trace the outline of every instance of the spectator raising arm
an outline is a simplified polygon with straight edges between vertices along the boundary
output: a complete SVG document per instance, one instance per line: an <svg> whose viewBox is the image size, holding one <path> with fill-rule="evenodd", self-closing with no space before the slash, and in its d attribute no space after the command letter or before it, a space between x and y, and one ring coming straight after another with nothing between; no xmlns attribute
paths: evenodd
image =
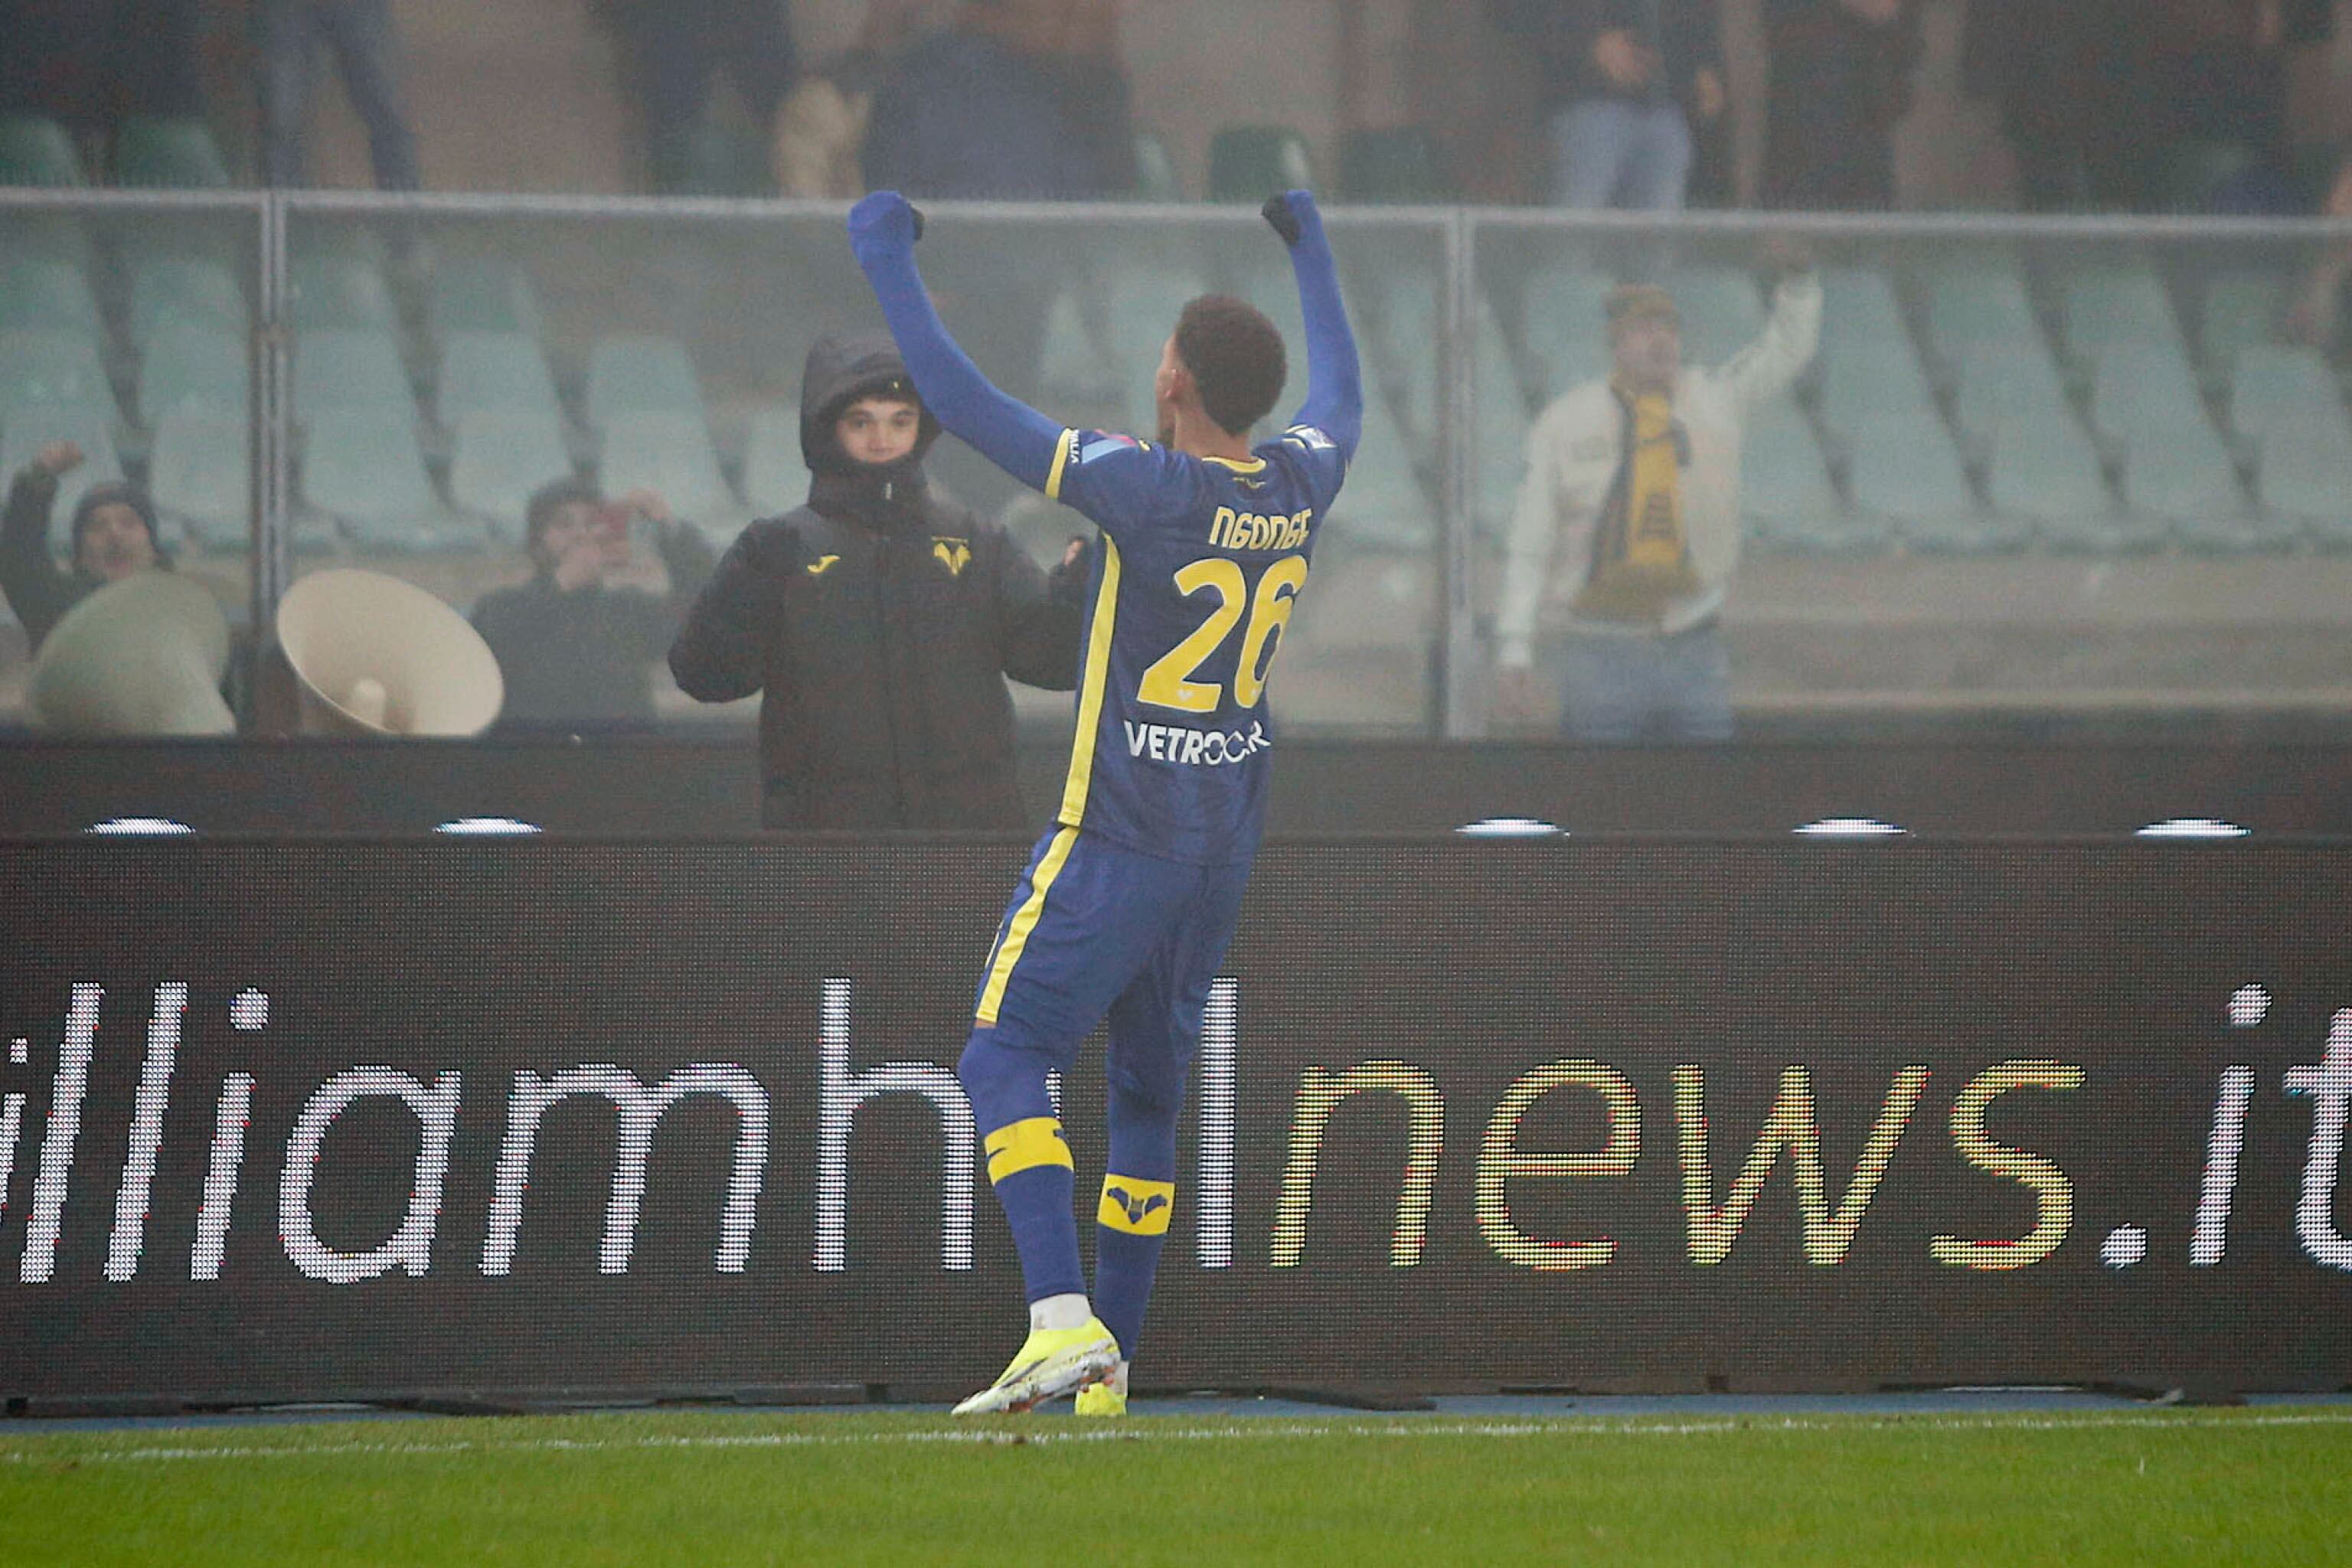
<svg viewBox="0 0 2352 1568"><path fill-rule="evenodd" d="M1303 190L1270 198L1264 214L1289 247L1299 292L1307 338L1309 378L1307 396L1293 423L1322 429L1351 461L1361 434L1363 413L1362 384L1358 352L1344 309L1336 266L1314 197Z"/></svg>
<svg viewBox="0 0 2352 1568"><path fill-rule="evenodd" d="M877 191L857 203L847 221L854 253L866 276L921 399L940 425L1023 484L1043 492L1064 428L992 385L953 341L933 306L913 258L913 248L922 231L919 213L896 191Z"/></svg>

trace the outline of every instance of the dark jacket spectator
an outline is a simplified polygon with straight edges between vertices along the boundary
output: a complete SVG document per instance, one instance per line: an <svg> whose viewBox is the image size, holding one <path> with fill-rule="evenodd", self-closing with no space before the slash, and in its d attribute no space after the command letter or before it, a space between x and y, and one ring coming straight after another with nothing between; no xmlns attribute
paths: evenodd
<svg viewBox="0 0 2352 1568"><path fill-rule="evenodd" d="M1766 205L1796 209L1861 210L1890 208L1895 202L1893 130L1912 107L1914 73L1924 51L1918 0L1767 0L1766 21L1769 62L1764 190Z"/></svg>
<svg viewBox="0 0 2352 1568"><path fill-rule="evenodd" d="M1024 827L1013 767L1013 723L1005 676L1055 690L1075 685L1084 611L1081 577L1067 563L1049 580L1003 529L940 499L925 484L921 463L938 426L916 402L902 360L886 335L823 339L807 360L801 406L803 448L813 476L809 504L781 518L753 522L727 552L669 657L679 687L701 701L728 701L762 691L761 731L767 826L805 829ZM860 463L844 447L838 433L845 413L883 395L920 416L910 449L892 462Z"/></svg>
<svg viewBox="0 0 2352 1568"><path fill-rule="evenodd" d="M499 659L506 688L501 729L625 729L650 726L655 717L649 675L677 633L686 608L710 576L713 556L695 528L672 518L658 497L641 491L608 506L593 488L578 480L560 480L536 494L529 504L527 546L538 570L528 583L484 595L471 619ZM631 562L629 527L633 517L654 524L656 547L670 579L667 595L610 581Z"/></svg>
<svg viewBox="0 0 2352 1568"><path fill-rule="evenodd" d="M772 128L780 107L796 79L799 67L786 0L626 0L623 12L625 45L634 53L639 89L645 104L651 163L658 190L690 189L694 140L706 122L713 80L722 72L730 79L753 120L763 128Z"/></svg>
<svg viewBox="0 0 2352 1568"><path fill-rule="evenodd" d="M2145 0L1969 0L1963 38L1963 79L1970 94L1995 101L2014 156L2019 201L2030 210L2053 211L2088 205L2133 209L2145 204L2151 184L2145 121L2150 59Z"/></svg>
<svg viewBox="0 0 2352 1568"><path fill-rule="evenodd" d="M952 26L913 47L876 96L861 159L866 184L915 196L1013 199L1092 199L1122 195L1135 183L1129 84L1116 55L1116 13L1097 0L971 0Z"/></svg>
<svg viewBox="0 0 2352 1568"><path fill-rule="evenodd" d="M1718 120L1726 106L1717 0L1490 0L1490 11L1498 25L1526 46L1537 65L1538 89L1553 148L1552 201L1565 206L1674 210L1683 205L1694 153L1694 127Z"/></svg>
<svg viewBox="0 0 2352 1568"><path fill-rule="evenodd" d="M48 552L47 537L60 476L79 464L82 454L71 443L48 446L13 480L0 523L0 591L26 631L30 651L36 652L57 624L79 602L99 588L143 569L172 567L158 541L153 510L142 490L124 483L91 485L77 504L71 524L71 565L62 569Z"/></svg>

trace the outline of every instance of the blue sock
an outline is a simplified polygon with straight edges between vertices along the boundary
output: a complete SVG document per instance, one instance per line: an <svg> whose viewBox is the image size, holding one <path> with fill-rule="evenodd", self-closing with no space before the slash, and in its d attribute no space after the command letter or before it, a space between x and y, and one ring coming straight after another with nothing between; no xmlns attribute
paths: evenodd
<svg viewBox="0 0 2352 1568"><path fill-rule="evenodd" d="M1156 1275L1156 1268L1166 1239L1165 1233L1143 1234L1108 1224L1098 1224L1095 1291L1092 1299L1097 1315L1118 1341L1124 1358L1132 1362L1136 1357ZM1107 1179L1106 1207L1118 1201L1108 1190L1134 1185L1114 1175ZM1169 1205L1163 1205L1156 1211L1160 1223L1165 1225Z"/></svg>
<svg viewBox="0 0 2352 1568"><path fill-rule="evenodd" d="M959 1062L958 1073L984 1135L983 1145L989 1175L1012 1232L1030 1301L1058 1294L1086 1292L1074 1213L1075 1181L1071 1155L1046 1088L1047 1058L987 1028L976 1029Z"/></svg>
<svg viewBox="0 0 2352 1568"><path fill-rule="evenodd" d="M1177 1106L1173 1101L1163 1104L1121 1089L1115 1078L1107 1118L1110 1157L1097 1211L1097 1242L1094 1303L1097 1316L1116 1337L1127 1360L1134 1361L1155 1280L1157 1265L1170 1228L1176 1194L1174 1181Z"/></svg>

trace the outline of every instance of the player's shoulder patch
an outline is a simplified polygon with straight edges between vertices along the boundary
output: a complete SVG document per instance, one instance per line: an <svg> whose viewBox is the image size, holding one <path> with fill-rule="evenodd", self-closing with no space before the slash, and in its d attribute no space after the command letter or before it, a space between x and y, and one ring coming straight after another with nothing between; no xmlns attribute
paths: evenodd
<svg viewBox="0 0 2352 1568"><path fill-rule="evenodd" d="M1080 466L1122 453L1147 450L1149 445L1130 436L1104 432L1082 432L1076 439L1075 461Z"/></svg>
<svg viewBox="0 0 2352 1568"><path fill-rule="evenodd" d="M1292 426L1284 432L1284 439L1308 451L1337 449L1337 445L1327 433L1312 426L1300 425Z"/></svg>

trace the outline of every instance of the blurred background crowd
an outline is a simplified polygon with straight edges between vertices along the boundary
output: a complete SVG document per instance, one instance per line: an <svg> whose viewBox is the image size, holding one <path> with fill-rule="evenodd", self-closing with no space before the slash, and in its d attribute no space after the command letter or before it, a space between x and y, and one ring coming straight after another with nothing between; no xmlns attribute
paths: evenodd
<svg viewBox="0 0 2352 1568"><path fill-rule="evenodd" d="M2334 0L0 0L0 465L8 487L0 726L24 721L38 646L83 597L157 567L211 590L236 634L224 689L244 729L269 728L264 651L279 596L308 573L353 564L404 579L490 634L508 669L505 723L573 731L749 724L749 704L696 705L662 656L745 525L817 501L824 437L803 378L820 343L876 324L831 208L598 204L614 195L845 198L877 186L980 202L924 259L944 313L984 370L1060 420L1150 434L1151 367L1181 301L1211 289L1248 298L1296 337L1296 300L1247 214L1269 189L1311 184L1327 195L1373 389L1365 441L1284 659L1285 722L1344 736L1562 731L1582 740L1711 739L1822 723L1897 731L2084 718L2203 731L2217 718L2336 725L2352 706L2352 425L2340 323L2352 247L2326 228L2234 222L2352 216L2352 34ZM924 459L928 484L1054 571L1076 523L944 441ZM1606 593L1630 485L1675 521L1657 592ZM256 189L424 192L422 200L289 203L281 259L263 241ZM1621 437L1638 425L1672 437L1679 467L1641 481ZM1032 734L1067 722L1067 697L1022 689L1012 698ZM107 188L216 195L113 206L76 194ZM255 570L265 501L286 572ZM570 648L558 669L525 670L523 647ZM273 346L286 350L284 385L256 384Z"/></svg>

